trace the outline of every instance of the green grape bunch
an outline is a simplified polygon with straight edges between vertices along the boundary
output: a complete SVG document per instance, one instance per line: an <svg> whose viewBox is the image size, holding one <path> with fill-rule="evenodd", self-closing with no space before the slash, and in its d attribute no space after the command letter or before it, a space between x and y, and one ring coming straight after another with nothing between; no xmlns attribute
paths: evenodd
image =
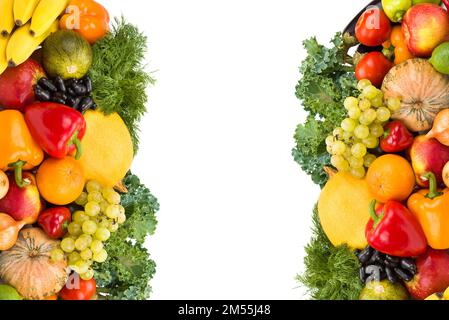
<svg viewBox="0 0 449 320"><path fill-rule="evenodd" d="M400 108L401 104L400 100L396 98L390 98L385 101L382 91L373 86L369 80L362 80L358 82L357 88L361 94L357 97L349 97L345 99L344 106L347 112L347 117L341 122L340 127L335 128L332 134L325 139L327 151L331 156L331 163L339 172L349 172L356 178L364 178L366 174L366 170L375 160L376 156L368 151L375 149L379 146L380 139L384 134L384 125L390 120L392 113L396 111Z"/></svg>
<svg viewBox="0 0 449 320"><path fill-rule="evenodd" d="M126 220L125 210L121 203L121 196L112 188L105 188L96 181L88 181L83 192L75 202L78 205L84 208L85 210L75 211L72 216L72 221L68 226L68 232L61 242L59 248L54 249L51 253L51 259L54 261L68 260L68 266L79 275L84 280L89 280L94 277L93 262L102 263L107 260L108 254L104 247L105 242L110 238L112 233L116 232L119 228Z"/></svg>

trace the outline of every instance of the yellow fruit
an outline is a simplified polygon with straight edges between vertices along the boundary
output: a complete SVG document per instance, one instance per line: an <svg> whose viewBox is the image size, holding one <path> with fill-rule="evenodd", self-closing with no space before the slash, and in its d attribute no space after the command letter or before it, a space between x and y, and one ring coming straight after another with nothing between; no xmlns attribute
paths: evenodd
<svg viewBox="0 0 449 320"><path fill-rule="evenodd" d="M0 35L4 37L6 37L10 34L14 27L13 9L14 1L15 0L0 0Z"/></svg>
<svg viewBox="0 0 449 320"><path fill-rule="evenodd" d="M35 9L37 6L40 0L14 0L14 20L16 25L20 27L21 26L27 23L31 18Z"/></svg>
<svg viewBox="0 0 449 320"><path fill-rule="evenodd" d="M128 129L120 116L116 113L106 116L99 111L88 110L84 115L87 125L86 134L82 141L83 150L83 154L80 160L79 160L84 170L85 176L87 180L93 180L97 181L105 187L113 187L122 180L128 171L132 163L134 154L132 140Z"/></svg>
<svg viewBox="0 0 449 320"><path fill-rule="evenodd" d="M321 224L328 238L334 246L339 246L345 244L354 249L364 249L367 245L367 241L365 235L365 227L369 220L369 206L374 197L369 188L366 180L354 178L350 173L341 172L336 174L331 174L330 179L323 189L320 196L318 204L318 213Z"/></svg>
<svg viewBox="0 0 449 320"><path fill-rule="evenodd" d="M43 35L37 37L33 37L30 33L30 23L27 24L17 29L12 35L8 43L6 51L6 56L9 66L16 66L21 64L27 60L44 40L51 34L58 30L58 23L56 20Z"/></svg>
<svg viewBox="0 0 449 320"><path fill-rule="evenodd" d="M441 300L441 299L438 294L434 294L430 296L425 299L426 300L430 301L433 300Z"/></svg>
<svg viewBox="0 0 449 320"><path fill-rule="evenodd" d="M6 50L7 46L10 36L6 37L0 36L0 75L6 70L8 66L8 62L6 58Z"/></svg>
<svg viewBox="0 0 449 320"><path fill-rule="evenodd" d="M41 0L34 11L31 22L30 32L33 36L38 37L42 36L51 26L54 21L57 20L58 16L67 8L69 0Z"/></svg>
<svg viewBox="0 0 449 320"><path fill-rule="evenodd" d="M449 288L447 288L443 295L443 299L445 300L449 300Z"/></svg>

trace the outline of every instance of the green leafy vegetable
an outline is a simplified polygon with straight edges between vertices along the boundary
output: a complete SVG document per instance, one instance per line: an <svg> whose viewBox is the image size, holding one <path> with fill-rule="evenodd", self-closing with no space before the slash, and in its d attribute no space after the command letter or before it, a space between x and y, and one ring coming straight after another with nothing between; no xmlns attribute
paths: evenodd
<svg viewBox="0 0 449 320"><path fill-rule="evenodd" d="M119 228L117 232L112 234L110 239L106 243L105 248L110 256L105 263L94 265L95 275L99 288L98 291L104 299L115 300L144 300L149 297L151 290L150 282L155 272L155 263L151 260L148 252L143 246L146 237L154 233L157 223L155 214L159 209L159 205L156 199L144 185L140 181L138 177L129 173L124 181L125 186L128 190L128 193L122 195L122 204L125 208L127 219L125 223Z"/></svg>
<svg viewBox="0 0 449 320"><path fill-rule="evenodd" d="M319 44L315 38L304 41L304 46L307 51L308 56L302 63L300 69L302 76L296 88L296 95L302 102L304 109L309 114L305 123L298 126L295 135L296 146L292 154L304 171L310 175L315 183L323 187L328 178L323 171L323 166L330 164L330 157L326 151L325 138L334 128L339 126L345 115L343 103L346 97L356 94L356 80L354 74L354 68L352 64L352 59L348 54L348 50L357 43L353 38L338 33L332 41L333 46L329 48Z"/></svg>
<svg viewBox="0 0 449 320"><path fill-rule="evenodd" d="M93 93L94 99L100 110L107 114L117 112L123 119L130 131L133 140L135 153L137 152L139 140L138 136L139 132L139 122L141 118L146 111L147 96L146 92L147 86L155 82L145 70L144 60L147 49L147 38L133 25L128 23L123 19L116 19L111 31L106 37L96 43L93 47L94 58L90 73L93 83Z"/></svg>
<svg viewBox="0 0 449 320"><path fill-rule="evenodd" d="M298 276L298 280L303 284L309 288L312 298L319 300L358 300L360 293L362 289L362 285L358 277L358 271L360 267L359 261L355 255L347 246L335 247L332 245L325 234L319 221L317 209L315 206L313 217L314 226L313 231L314 235L310 243L306 248L306 255L305 261L306 270L304 274Z"/></svg>

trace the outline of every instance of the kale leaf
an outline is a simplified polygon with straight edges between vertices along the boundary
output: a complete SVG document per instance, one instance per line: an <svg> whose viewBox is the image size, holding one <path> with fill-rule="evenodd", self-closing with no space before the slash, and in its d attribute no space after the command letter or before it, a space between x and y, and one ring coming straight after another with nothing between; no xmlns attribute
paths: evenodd
<svg viewBox="0 0 449 320"><path fill-rule="evenodd" d="M157 223L155 214L159 209L159 205L156 199L144 185L140 181L138 177L129 173L124 181L124 185L128 189L128 193L122 195L122 205L124 206L127 219L125 223L121 225L117 232L112 234L110 239L105 243L105 248L109 256L105 263L99 264L94 264L95 276L101 298L111 300L144 300L148 298L151 292L150 282L155 272L156 265L143 245L147 236L154 233Z"/></svg>
<svg viewBox="0 0 449 320"><path fill-rule="evenodd" d="M328 48L318 43L315 37L304 41L304 46L307 51L307 57L302 63L300 69L302 76L296 87L296 96L301 100L304 110L309 113L305 123L299 125L294 136L296 143L293 153L294 158L305 172L310 175L315 183L323 187L328 178L323 171L323 167L330 164L330 157L326 150L325 137L331 133L335 127L339 126L346 113L343 104L345 98L357 93L352 59L348 54L348 50L357 43L353 38L337 33L332 42L333 46Z"/></svg>

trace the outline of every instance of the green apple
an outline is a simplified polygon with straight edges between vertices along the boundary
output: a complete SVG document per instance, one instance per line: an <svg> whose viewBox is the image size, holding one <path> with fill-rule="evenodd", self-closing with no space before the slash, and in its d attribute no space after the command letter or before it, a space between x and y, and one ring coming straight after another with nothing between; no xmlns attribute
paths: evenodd
<svg viewBox="0 0 449 320"><path fill-rule="evenodd" d="M433 3L439 5L441 4L442 0L412 0L413 5L415 5L421 3Z"/></svg>
<svg viewBox="0 0 449 320"><path fill-rule="evenodd" d="M0 300L22 300L22 298L16 290L16 289L8 285L0 284Z"/></svg>

